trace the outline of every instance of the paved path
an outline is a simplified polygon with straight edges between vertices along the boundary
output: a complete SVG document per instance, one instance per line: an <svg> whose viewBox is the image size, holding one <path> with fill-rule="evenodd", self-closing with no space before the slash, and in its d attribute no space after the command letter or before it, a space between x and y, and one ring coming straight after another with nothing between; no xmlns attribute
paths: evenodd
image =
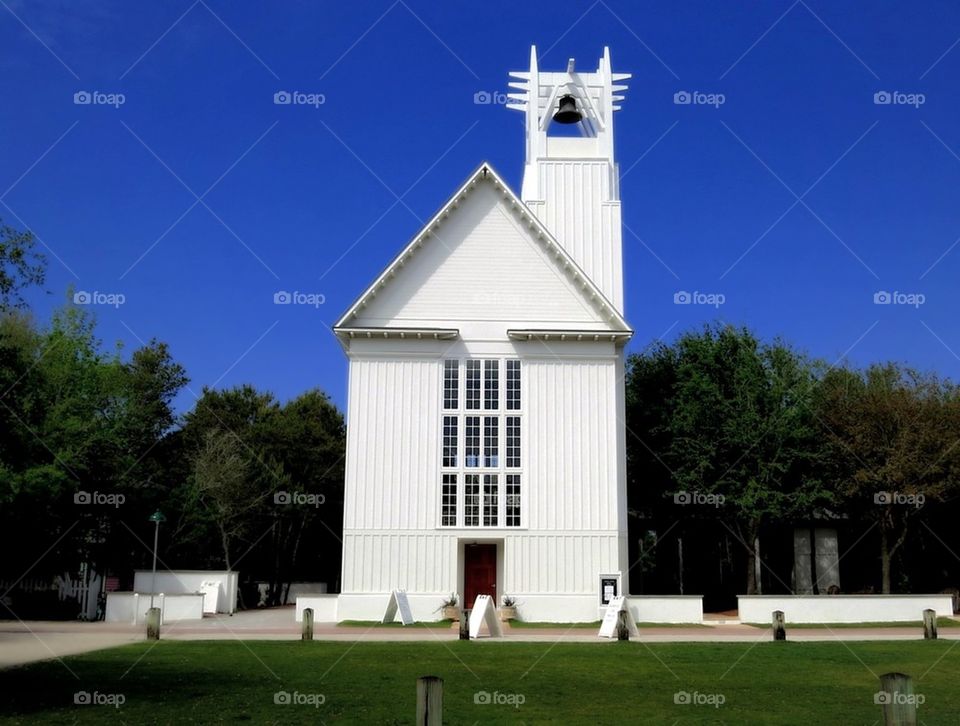
<svg viewBox="0 0 960 726"><path fill-rule="evenodd" d="M144 626L102 622L0 621L0 668L108 648L145 639ZM219 615L205 619L164 625L160 637L169 640L300 640L300 625L294 622L293 606L237 613L233 616ZM458 640L457 627L339 627L334 623L315 623L315 640L346 641L384 641L429 642ZM640 629L639 642L650 643L681 642L762 642L771 639L771 630L733 623L702 627L645 627ZM788 628L788 640L805 642L820 641L915 640L922 637L921 628ZM510 628L506 626L503 639L479 639L477 643L518 642L578 642L593 643L614 642L598 638L593 628ZM960 628L939 628L939 638L946 640L960 640Z"/></svg>

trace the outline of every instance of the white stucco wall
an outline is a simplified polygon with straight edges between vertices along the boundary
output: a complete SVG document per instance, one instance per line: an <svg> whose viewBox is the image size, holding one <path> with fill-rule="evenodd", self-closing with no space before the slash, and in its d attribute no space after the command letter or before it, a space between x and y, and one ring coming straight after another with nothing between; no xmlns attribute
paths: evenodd
<svg viewBox="0 0 960 726"><path fill-rule="evenodd" d="M107 594L105 617L106 622L121 622L135 624L145 623L147 611L151 606L151 595L131 592L113 592ZM201 620L203 616L203 596L194 594L167 595L157 594L153 599L153 605L161 610L161 623L169 623L188 620Z"/></svg>
<svg viewBox="0 0 960 726"><path fill-rule="evenodd" d="M839 595L789 596L766 595L738 597L739 619L745 623L771 623L772 611L783 610L786 623L840 623L918 621L922 620L923 609L934 609L939 616L953 616L952 595L930 594L913 595Z"/></svg>
<svg viewBox="0 0 960 726"><path fill-rule="evenodd" d="M180 571L157 571L155 592L169 594L190 594L200 592L203 581L220 581L217 612L226 613L236 612L237 604L239 573L227 571L178 570ZM141 593L151 593L153 582L152 570L137 570L134 579L134 591Z"/></svg>

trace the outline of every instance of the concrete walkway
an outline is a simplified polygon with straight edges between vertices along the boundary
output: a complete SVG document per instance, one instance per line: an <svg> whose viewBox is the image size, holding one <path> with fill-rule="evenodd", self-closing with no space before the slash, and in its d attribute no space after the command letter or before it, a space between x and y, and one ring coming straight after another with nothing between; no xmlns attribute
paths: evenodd
<svg viewBox="0 0 960 726"><path fill-rule="evenodd" d="M145 640L145 626L106 622L0 621L0 668L87 652ZM160 637L167 640L300 640L300 624L294 622L294 607L288 607L240 612L233 616L221 615L205 617L202 621L188 621L163 625ZM429 642L458 640L458 627L340 627L333 623L315 623L315 640L356 642L360 641ZM643 627L635 640L644 643L689 642L763 642L771 639L771 631L737 623L726 623L702 627ZM915 640L923 638L921 628L788 628L788 640L802 642L826 641ZM613 641L599 638L594 628L511 628L506 625L503 638L480 638L477 643L518 642L571 642L600 643ZM939 628L939 638L945 640L960 640L960 628Z"/></svg>

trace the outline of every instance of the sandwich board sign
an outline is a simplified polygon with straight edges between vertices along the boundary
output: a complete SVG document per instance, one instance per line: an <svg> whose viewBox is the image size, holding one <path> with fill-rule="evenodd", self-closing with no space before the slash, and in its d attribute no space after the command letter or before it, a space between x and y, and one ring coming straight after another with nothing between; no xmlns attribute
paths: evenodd
<svg viewBox="0 0 960 726"><path fill-rule="evenodd" d="M633 636L640 636L635 622L630 612L628 603L625 596L619 596L612 599L606 609L598 635L598 637L604 637L611 638L616 637L617 625L618 619L620 612L625 612L629 633Z"/></svg>
<svg viewBox="0 0 960 726"><path fill-rule="evenodd" d="M399 611L401 621L404 626L413 624L414 622L408 599L405 590L395 590L391 593L382 622L383 623L390 623L394 621L398 611Z"/></svg>
<svg viewBox="0 0 960 726"><path fill-rule="evenodd" d="M470 614L469 629L469 634L471 639L479 637L481 624L485 622L487 624L490 636L502 636L502 632L501 625L492 600L489 595L478 595L475 600L474 606Z"/></svg>
<svg viewBox="0 0 960 726"><path fill-rule="evenodd" d="M220 581L216 581L208 580L201 583L200 590L203 596L203 605L202 609L203 613L216 613L218 609L218 605L220 586Z"/></svg>

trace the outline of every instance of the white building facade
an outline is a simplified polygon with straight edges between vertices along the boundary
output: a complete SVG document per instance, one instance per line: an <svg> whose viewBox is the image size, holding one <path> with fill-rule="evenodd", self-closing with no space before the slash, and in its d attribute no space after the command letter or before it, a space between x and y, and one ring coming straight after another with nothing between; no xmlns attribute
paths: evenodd
<svg viewBox="0 0 960 726"><path fill-rule="evenodd" d="M632 332L623 317L622 248L618 176L613 147L613 122L626 74L613 74L606 49L596 71L579 73L571 60L563 72L539 72L534 48L528 70L514 73L510 106L523 112L526 120L526 164L519 198L487 164L481 165L334 326L349 358L343 564L336 618L368 620L382 617L391 590L406 589L415 620L438 619L443 599L456 592L461 605L469 608L478 594L514 598L522 620L563 622L598 620L607 597L628 592L623 349ZM569 111L564 119L579 136L558 136L557 109Z"/></svg>

